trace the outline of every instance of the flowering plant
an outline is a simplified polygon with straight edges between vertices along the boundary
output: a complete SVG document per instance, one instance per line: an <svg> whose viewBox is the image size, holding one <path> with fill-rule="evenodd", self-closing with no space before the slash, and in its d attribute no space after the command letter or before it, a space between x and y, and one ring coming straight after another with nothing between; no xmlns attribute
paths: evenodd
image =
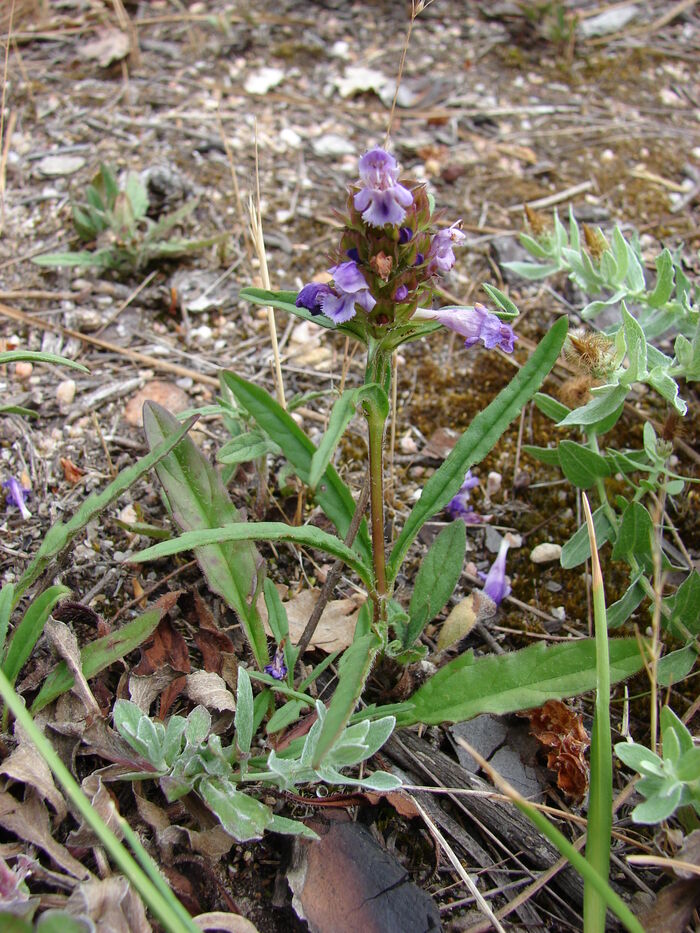
<svg viewBox="0 0 700 933"><path fill-rule="evenodd" d="M484 711L505 712L532 706L533 689L539 699L561 698L595 686L595 650L591 639L475 660L469 652L447 663L404 703L355 710L372 670L381 665L392 674L424 658L428 649L419 642L425 626L440 614L460 581L465 557L470 468L482 460L541 385L562 349L567 331L566 319L558 320L504 390L473 421L446 459L428 480L397 537L387 541L384 511L385 429L390 410L392 355L401 344L425 338L444 326L463 336L467 350L479 343L512 354L516 338L511 323L519 312L509 298L491 285L483 288L495 306L432 308L439 281L456 263L455 249L466 242L458 222L441 228L426 186L401 176L395 157L376 147L360 158L358 181L349 187L342 230L323 280L310 282L297 292L245 288L240 296L257 304L277 308L357 341L367 351L364 383L344 390L333 404L325 433L317 446L302 430L282 401L233 372L222 372L219 411L229 427L244 431L219 452L223 463L281 455L327 521L325 531L309 520L293 525L276 521L245 521L233 505L221 478L187 437L155 466L170 510L183 534L148 548L131 560L142 561L193 549L209 584L237 613L251 649L250 679L262 689L247 701L258 728L281 697L266 727L268 734L283 732L307 711L308 740L296 735L285 752L250 762L246 775L228 767L227 783L259 781L285 787L298 780L348 781L339 769L367 758L378 746L369 722L386 738L395 723L458 721ZM357 579L368 597L359 613L353 640L339 661L337 686L326 709L307 692L327 666L323 661L309 676L295 677L296 667L343 569ZM285 609L255 542L267 541L312 547L335 560L301 640L292 645ZM365 419L368 443L366 489L355 497L332 464L344 433L356 411ZM454 519L439 532L422 561L409 600L394 591L403 562L423 525L447 506ZM610 677L614 681L635 672L642 664L634 639L610 641ZM172 435L178 420L153 403L145 404L144 427L152 449ZM485 579L485 595L496 605L510 593L506 572L507 540ZM260 611L263 602L275 644L272 657ZM243 794L234 794L226 807L243 806ZM344 746L359 743L352 757ZM391 775L369 776L387 783Z"/></svg>

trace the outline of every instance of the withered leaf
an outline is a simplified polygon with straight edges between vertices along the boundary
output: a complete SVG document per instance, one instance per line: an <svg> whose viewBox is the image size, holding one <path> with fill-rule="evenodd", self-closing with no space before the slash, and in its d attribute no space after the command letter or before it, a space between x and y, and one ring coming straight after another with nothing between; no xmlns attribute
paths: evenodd
<svg viewBox="0 0 700 933"><path fill-rule="evenodd" d="M549 700L541 707L527 712L531 725L531 734L544 746L549 750L547 754L547 767L557 773L557 786L571 797L579 800L583 798L588 788L589 778L589 768L585 758L585 752L590 744L590 739L580 717L559 700Z"/></svg>

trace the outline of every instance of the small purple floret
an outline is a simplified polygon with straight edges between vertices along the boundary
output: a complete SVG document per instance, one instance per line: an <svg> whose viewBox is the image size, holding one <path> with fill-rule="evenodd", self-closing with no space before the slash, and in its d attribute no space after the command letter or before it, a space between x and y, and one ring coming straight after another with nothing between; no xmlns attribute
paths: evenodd
<svg viewBox="0 0 700 933"><path fill-rule="evenodd" d="M497 556L484 579L483 592L487 594L497 606L510 594L511 588L505 573L506 567L506 555L511 543L506 536L501 542Z"/></svg>
<svg viewBox="0 0 700 933"><path fill-rule="evenodd" d="M322 313L322 300L325 295L330 293L330 289L327 284L319 283L311 283L304 286L299 293L295 303L297 307L304 307L315 315Z"/></svg>
<svg viewBox="0 0 700 933"><path fill-rule="evenodd" d="M481 340L487 349L498 347L509 353L513 352L516 336L511 326L502 322L496 315L491 313L482 304L477 304L473 307L448 307L436 310L428 309L419 309L414 316L419 319L434 320L466 338L465 347L470 348Z"/></svg>
<svg viewBox="0 0 700 933"><path fill-rule="evenodd" d="M31 517L31 513L26 506L25 501L30 494L30 490L23 487L16 478L10 476L10 479L3 481L2 486L8 493L6 500L7 505L14 505L19 509L23 519L27 519Z"/></svg>
<svg viewBox="0 0 700 933"><path fill-rule="evenodd" d="M359 171L362 189L355 194L353 201L355 208L362 213L362 219L371 226L381 227L388 223L394 225L400 225L406 216L406 209L412 205L413 197L410 191L398 183L398 165L394 157L381 148L375 148L364 154L359 161Z"/></svg>
<svg viewBox="0 0 700 933"><path fill-rule="evenodd" d="M357 304L366 312L370 312L376 303L369 290L366 280L356 263L352 261L347 261L332 268L328 271L333 275L333 289L324 294L321 300L321 308L324 314L337 324L343 323L355 316Z"/></svg>
<svg viewBox="0 0 700 933"><path fill-rule="evenodd" d="M275 652L275 654L272 662L264 667L264 671L275 679L281 681L287 676L287 668L284 662L284 654L283 649L278 647Z"/></svg>
<svg viewBox="0 0 700 933"><path fill-rule="evenodd" d="M454 247L462 244L466 237L457 226L459 222L447 228L439 231L433 236L429 253L429 272L434 273L445 273L452 269L455 263Z"/></svg>
<svg viewBox="0 0 700 933"><path fill-rule="evenodd" d="M479 479L471 475L471 470L468 470L465 476L465 479L457 494L452 498L445 508L452 519L462 518L466 522L472 524L480 521L481 517L477 514L469 503L471 490L479 485Z"/></svg>
<svg viewBox="0 0 700 933"><path fill-rule="evenodd" d="M411 228L403 226L399 230L399 243L403 245L411 241L413 237L413 232Z"/></svg>
<svg viewBox="0 0 700 933"><path fill-rule="evenodd" d="M400 285L396 290L394 294L394 300L399 303L403 302L408 295L408 288L404 285Z"/></svg>

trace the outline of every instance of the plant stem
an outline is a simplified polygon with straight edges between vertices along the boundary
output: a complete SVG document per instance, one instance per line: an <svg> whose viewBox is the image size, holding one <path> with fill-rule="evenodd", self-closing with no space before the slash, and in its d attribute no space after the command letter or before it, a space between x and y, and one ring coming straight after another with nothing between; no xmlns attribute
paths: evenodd
<svg viewBox="0 0 700 933"><path fill-rule="evenodd" d="M369 440L370 504L373 559L377 594L381 598L387 594L384 528L383 450L385 420L369 405L366 412L367 417Z"/></svg>

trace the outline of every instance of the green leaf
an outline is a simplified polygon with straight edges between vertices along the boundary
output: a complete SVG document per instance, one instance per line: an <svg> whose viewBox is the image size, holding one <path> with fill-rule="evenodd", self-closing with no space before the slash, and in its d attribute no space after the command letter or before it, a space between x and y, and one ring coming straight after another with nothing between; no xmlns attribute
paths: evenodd
<svg viewBox="0 0 700 933"><path fill-rule="evenodd" d="M616 629L622 625L638 607L646 595L639 575L631 584L621 599L611 605L607 609L607 622L609 630Z"/></svg>
<svg viewBox="0 0 700 933"><path fill-rule="evenodd" d="M141 181L138 174L134 172L128 172L125 188L125 192L129 199L133 213L135 219L140 219L146 215L149 204L147 190Z"/></svg>
<svg viewBox="0 0 700 933"><path fill-rule="evenodd" d="M298 293L291 291L271 291L251 287L247 287L240 290L238 297L256 304L280 309L325 328L342 333L365 344L366 340L361 323L352 320L343 324L337 325L323 314L313 315L305 308L297 307L295 303Z"/></svg>
<svg viewBox="0 0 700 933"><path fill-rule="evenodd" d="M39 256L31 257L31 261L37 265L51 267L83 267L110 268L110 253L107 249L99 251L86 251L44 254Z"/></svg>
<svg viewBox="0 0 700 933"><path fill-rule="evenodd" d="M389 404L385 391L378 384L370 383L355 389L345 390L335 403L331 411L327 429L318 448L312 456L308 483L312 490L315 490L325 473L343 433L355 414L356 406L364 401L378 409L385 420L388 414Z"/></svg>
<svg viewBox="0 0 700 933"><path fill-rule="evenodd" d="M501 263L502 267L528 280L536 280L543 279L559 271L561 267L557 264L540 264L518 261Z"/></svg>
<svg viewBox="0 0 700 933"><path fill-rule="evenodd" d="M90 933L94 928L93 923L86 918L72 917L66 911L59 909L51 909L42 913L36 925L35 933ZM5 926L3 921L0 925L5 933L14 933L13 928Z"/></svg>
<svg viewBox="0 0 700 933"><path fill-rule="evenodd" d="M264 597L268 615L268 622L274 638L278 645L289 635L287 614L278 592L271 580L267 579L264 582Z"/></svg>
<svg viewBox="0 0 700 933"><path fill-rule="evenodd" d="M610 475L610 469L604 457L588 448L570 440L562 440L559 444L558 450L560 466L566 478L575 486L582 489L587 489L593 486L597 479L606 477Z"/></svg>
<svg viewBox="0 0 700 933"><path fill-rule="evenodd" d="M693 570L680 585L675 594L662 600L664 605L670 612L670 616L665 620L665 625L670 633L679 638L686 639L684 629L687 629L692 635L696 636L700 634L700 575L697 570Z"/></svg>
<svg viewBox="0 0 700 933"><path fill-rule="evenodd" d="M155 466L158 478L166 493L168 505L178 526L191 534L202 534L211 529L220 530L245 528L218 474L191 439L186 437ZM264 563L249 537L228 538L215 535L205 544L195 545L195 555L211 589L222 597L238 615L259 667L267 663L268 657L266 635L256 607L256 599L264 574ZM163 408L152 402L146 402L143 410L144 430L150 446L154 447L177 428L177 419ZM156 547L174 543L182 539L174 539Z"/></svg>
<svg viewBox="0 0 700 933"><path fill-rule="evenodd" d="M440 531L420 565L416 578L409 610L410 621L406 629L403 640L404 648L408 648L417 640L426 624L441 611L454 591L462 572L466 549L466 524L460 519L456 519Z"/></svg>
<svg viewBox="0 0 700 933"><path fill-rule="evenodd" d="M533 237L525 233L521 232L519 235L519 242L535 259L544 259L551 258L551 250L548 249Z"/></svg>
<svg viewBox="0 0 700 933"><path fill-rule="evenodd" d="M560 561L562 568L571 569L581 564L591 556L589 537L586 525L582 525L563 546ZM592 515L598 549L600 550L604 544L614 536L614 529L609 520L602 505Z"/></svg>
<svg viewBox="0 0 700 933"><path fill-rule="evenodd" d="M270 825L273 819L273 815L269 807L236 789L235 783L217 778L206 778L200 782L199 792L203 800L219 820L225 830L240 842L244 842L261 838L264 832Z"/></svg>
<svg viewBox="0 0 700 933"><path fill-rule="evenodd" d="M267 828L268 832L275 832L288 835L296 835L315 840L319 838L317 834L309 827L299 821L291 819L275 814L272 819Z"/></svg>
<svg viewBox="0 0 700 933"><path fill-rule="evenodd" d="M177 424L172 434L167 437L146 456L137 461L134 465L124 470L100 493L95 493L87 498L67 523L57 522L48 530L33 560L23 574L17 586L15 596L15 604L26 590L48 566L51 560L67 546L76 534L169 452L189 430L195 418L183 425Z"/></svg>
<svg viewBox="0 0 700 933"><path fill-rule="evenodd" d="M519 311L517 307L509 297L496 287L482 282L482 288L495 304L499 307L500 311L496 312L497 316L503 320L511 320L515 318L519 315Z"/></svg>
<svg viewBox="0 0 700 933"><path fill-rule="evenodd" d="M663 657L658 661L656 675L658 683L665 687L670 687L683 681L690 673L695 665L698 655L695 645L688 645L683 648L671 652Z"/></svg>
<svg viewBox="0 0 700 933"><path fill-rule="evenodd" d="M652 308L659 308L666 304L671 296L674 286L674 269L673 260L670 251L665 247L655 261L657 276L656 285L653 292L648 295L645 302Z"/></svg>
<svg viewBox="0 0 700 933"><path fill-rule="evenodd" d="M271 440L257 433L249 432L234 438L223 446L217 453L217 459L220 463L231 464L250 462L269 453L273 453L279 449Z"/></svg>
<svg viewBox="0 0 700 933"><path fill-rule="evenodd" d="M623 560L630 557L635 557L648 572L653 566L652 551L653 523L648 510L640 502L630 502L624 510L622 519L612 553L612 560Z"/></svg>
<svg viewBox="0 0 700 933"><path fill-rule="evenodd" d="M31 654L56 603L65 596L70 594L70 589L60 584L49 588L34 599L26 611L21 621L14 630L2 665L2 669L9 682L13 685L19 673Z"/></svg>
<svg viewBox="0 0 700 933"><path fill-rule="evenodd" d="M238 402L267 434L272 439L279 445L302 482L309 484L311 463L316 447L286 411L261 388L230 372L223 372L221 376L222 381L231 391ZM346 537L355 509L355 503L350 491L340 478L336 470L329 464L316 491L316 500L327 516L334 524L342 538ZM354 545L367 565L372 563L372 551L366 521L363 519Z"/></svg>
<svg viewBox="0 0 700 933"><path fill-rule="evenodd" d="M468 655L460 656L443 667L417 690L409 702L409 710L397 714L398 726L405 726L415 723L435 724L468 720L484 712L503 714L539 706L549 699L560 699L580 694L596 688L596 656L594 638L548 646L540 644L500 656L490 655L475 660ZM611 683L627 678L642 668L643 662L635 639L611 639L609 643Z"/></svg>
<svg viewBox="0 0 700 933"><path fill-rule="evenodd" d="M622 302L621 309L627 352L629 363L628 368L620 380L620 385L629 386L636 381L643 380L647 374L647 344L645 335L639 323L629 312L624 302Z"/></svg>
<svg viewBox="0 0 700 933"><path fill-rule="evenodd" d="M674 785L667 781L664 789L665 793L658 796L653 796L634 808L631 815L634 823L648 825L659 823L671 817L680 802L683 786L679 783Z"/></svg>
<svg viewBox="0 0 700 933"><path fill-rule="evenodd" d="M238 666L238 674L236 708L234 722L236 734L236 742L241 752L247 755L250 751L253 736L254 716L254 700L250 678L245 668Z"/></svg>
<svg viewBox="0 0 700 933"><path fill-rule="evenodd" d="M623 403L628 393L628 387L620 385L609 385L596 390L593 399L585 405L574 410L559 422L559 427L572 426L590 426L595 425L613 414Z"/></svg>
<svg viewBox="0 0 700 933"><path fill-rule="evenodd" d="M312 764L314 770L318 768L325 757L331 750L343 731L361 694L379 646L379 641L373 633L356 639L343 655L338 668L339 680L331 701L320 733L315 746Z"/></svg>
<svg viewBox="0 0 700 933"><path fill-rule="evenodd" d="M89 373L89 369L82 364L77 362L55 354L36 351L22 350L14 350L0 353L0 365L17 361L43 362L58 365L62 365L73 368L85 373Z"/></svg>
<svg viewBox="0 0 700 933"><path fill-rule="evenodd" d="M420 498L415 504L402 531L396 541L387 566L388 580L393 582L409 548L423 524L447 504L460 488L468 468L482 461L523 407L536 392L556 361L566 336L568 325L566 318L562 318L551 327L528 361L519 371L507 387L476 417L443 463L429 479L424 487Z"/></svg>
<svg viewBox="0 0 700 933"><path fill-rule="evenodd" d="M302 710L308 707L301 701L292 699L276 710L266 725L266 733L273 734L285 728L298 719Z"/></svg>
<svg viewBox="0 0 700 933"><path fill-rule="evenodd" d="M685 752L680 758L676 764L675 772L678 779L684 783L688 783L700 781L700 747L693 747Z"/></svg>
<svg viewBox="0 0 700 933"><path fill-rule="evenodd" d="M627 767L641 774L652 774L662 777L664 773L663 763L659 756L645 746L631 742L620 742L615 745L614 749L617 756Z"/></svg>
<svg viewBox="0 0 700 933"><path fill-rule="evenodd" d="M156 629L164 613L164 609L157 607L146 612L121 628L86 645L81 651L81 669L86 679L90 679L116 661L121 659L145 642ZM45 680L43 685L31 708L31 714L37 713L59 696L71 689L74 684L74 678L65 661L61 661Z"/></svg>
<svg viewBox="0 0 700 933"><path fill-rule="evenodd" d="M557 400L543 393L538 392L534 395L533 400L537 408L546 416L558 423L566 417L570 412L569 408Z"/></svg>
<svg viewBox="0 0 700 933"><path fill-rule="evenodd" d="M0 591L0 667L2 667L2 663L5 653L5 646L14 597L14 585L11 583L5 583Z"/></svg>
<svg viewBox="0 0 700 933"><path fill-rule="evenodd" d="M344 561L360 578L369 589L373 588L373 571L363 563L356 551L346 546L340 539L313 526L296 527L277 522L261 522L259 523L241 523L185 533L176 538L152 546L130 557L129 562L136 563L157 559L191 549L223 544L227 542L250 541L287 541L316 548Z"/></svg>
<svg viewBox="0 0 700 933"><path fill-rule="evenodd" d="M559 452L558 448L542 447L527 445L522 446L523 451L538 461L548 465L560 466Z"/></svg>
<svg viewBox="0 0 700 933"><path fill-rule="evenodd" d="M661 711L660 718L660 722L663 742L666 742L670 733L674 733L680 753L684 753L690 750L694 747L693 737L685 725L669 706L664 706ZM666 753L666 749L664 746L664 758L669 757Z"/></svg>

